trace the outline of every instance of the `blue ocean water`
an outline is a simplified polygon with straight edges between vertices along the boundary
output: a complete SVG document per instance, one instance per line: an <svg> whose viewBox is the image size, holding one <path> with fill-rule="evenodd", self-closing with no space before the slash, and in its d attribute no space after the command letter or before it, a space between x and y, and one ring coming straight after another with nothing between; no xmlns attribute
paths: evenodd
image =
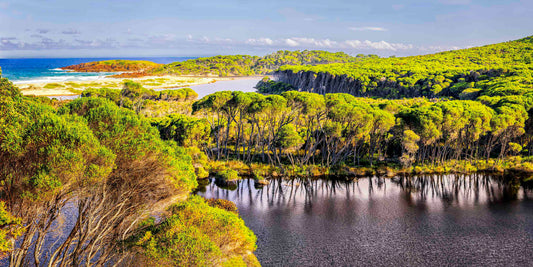
<svg viewBox="0 0 533 267"><path fill-rule="evenodd" d="M78 81L83 80L91 80L98 79L114 73L87 73L64 71L57 68L59 68L71 65L95 61L115 59L138 60L146 60L158 63L165 64L182 61L189 59L193 59L196 57L147 57L143 58L42 58L36 59L27 58L21 59L0 59L0 67L2 72L1 76L6 78L15 83L40 82Z"/></svg>

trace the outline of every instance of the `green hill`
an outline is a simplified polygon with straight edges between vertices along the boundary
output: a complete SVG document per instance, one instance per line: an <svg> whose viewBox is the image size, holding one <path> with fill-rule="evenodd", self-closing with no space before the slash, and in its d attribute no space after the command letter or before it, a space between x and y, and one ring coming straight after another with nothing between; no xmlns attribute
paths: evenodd
<svg viewBox="0 0 533 267"><path fill-rule="evenodd" d="M532 77L533 37L527 37L519 40L473 48L451 51L428 55L397 58L369 58L351 63L329 64L310 66L281 66L276 73L282 82L288 83L301 90L308 91L315 91L319 88L326 89L320 93L334 92L345 92L358 96L374 96L394 98L422 96L431 97L449 96L454 98L467 99L475 99L479 97L485 97L515 95L523 95L532 91ZM328 77L316 78L322 75Z"/></svg>
<svg viewBox="0 0 533 267"><path fill-rule="evenodd" d="M354 57L342 52L335 53L323 51L281 51L261 57L256 56L242 55L217 56L194 59L181 62L177 62L161 66L153 71L154 74L191 75L230 76L239 76L262 75L271 72L284 65L313 65L331 63L342 63L359 61L365 56Z"/></svg>
<svg viewBox="0 0 533 267"><path fill-rule="evenodd" d="M150 61L136 60L107 60L105 61L98 61L78 64L60 68L66 70L71 70L81 72L112 72L129 71L133 71L137 72L149 70L161 65Z"/></svg>

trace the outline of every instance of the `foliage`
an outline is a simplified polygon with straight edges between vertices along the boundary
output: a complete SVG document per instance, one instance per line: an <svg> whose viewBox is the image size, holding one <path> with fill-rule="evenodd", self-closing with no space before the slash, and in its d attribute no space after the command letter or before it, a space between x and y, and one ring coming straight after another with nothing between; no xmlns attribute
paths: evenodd
<svg viewBox="0 0 533 267"><path fill-rule="evenodd" d="M206 119L199 119L180 114L172 114L162 118L156 118L152 120L152 124L158 128L162 139L176 141L178 145L188 147L204 147L208 140L210 133L210 128Z"/></svg>
<svg viewBox="0 0 533 267"><path fill-rule="evenodd" d="M5 202L0 201L0 257L13 250L14 240L20 236L23 232L22 222L21 218L18 218L9 213L6 209Z"/></svg>
<svg viewBox="0 0 533 267"><path fill-rule="evenodd" d="M225 170L218 171L216 174L217 178L219 178L226 182L235 181L240 179L238 171L231 169L223 169Z"/></svg>
<svg viewBox="0 0 533 267"><path fill-rule="evenodd" d="M223 199L218 199L212 198L206 200L209 206L219 208L232 212L237 213L237 206L231 201Z"/></svg>
<svg viewBox="0 0 533 267"><path fill-rule="evenodd" d="M142 252L145 257L146 264L154 265L193 266L218 266L230 262L246 266L248 254L255 250L256 237L245 225L236 213L209 206L204 199L198 196L191 196L187 201L176 204L171 207L171 215L163 222L159 224L150 224L143 228L129 243L133 246L142 248Z"/></svg>
<svg viewBox="0 0 533 267"><path fill-rule="evenodd" d="M255 88L257 89L257 91L263 94L280 94L287 91L292 91L296 89L290 84L282 82L278 82L271 80L267 77L259 81Z"/></svg>
<svg viewBox="0 0 533 267"><path fill-rule="evenodd" d="M198 94L190 88L185 88L170 90L155 91L151 89L146 89L139 83L129 80L125 80L122 90L103 88L90 88L82 92L81 97L99 97L108 99L120 106L134 110L139 114L150 116L161 116L178 112L181 113L190 113L190 103L198 97Z"/></svg>
<svg viewBox="0 0 533 267"><path fill-rule="evenodd" d="M426 99L392 100L357 98L347 94L329 94L323 95L305 92L288 91L280 95L263 96L253 93L243 93L226 91L208 95L193 104L194 115L204 118L211 126L211 138L203 140L203 148L212 159L241 160L248 163L257 162L268 163L276 166L295 165L301 166L316 163L329 167L341 164L355 165L389 161L408 165L415 164L441 164L450 160L485 158L497 157L502 158L526 151L520 147L531 147L531 122L529 115L532 105L523 97L507 97L485 102L467 100L439 101L430 101Z"/></svg>

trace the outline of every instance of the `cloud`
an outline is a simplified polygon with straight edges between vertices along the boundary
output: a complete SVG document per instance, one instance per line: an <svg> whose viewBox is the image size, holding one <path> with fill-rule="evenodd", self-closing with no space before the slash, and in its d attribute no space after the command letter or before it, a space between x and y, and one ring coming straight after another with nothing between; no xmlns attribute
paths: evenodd
<svg viewBox="0 0 533 267"><path fill-rule="evenodd" d="M380 27L350 27L349 29L353 31L387 31L387 29Z"/></svg>
<svg viewBox="0 0 533 267"><path fill-rule="evenodd" d="M0 2L0 9L7 9L9 7L9 3L5 2Z"/></svg>
<svg viewBox="0 0 533 267"><path fill-rule="evenodd" d="M253 46L269 46L281 49L285 49L289 48L294 49L320 49L344 51L364 51L369 52L373 51L392 52L409 52L409 54L416 54L416 52L437 52L456 49L460 47L452 46L416 46L411 44L387 42L383 40L379 41L361 40L344 40L338 41L327 39L321 39L301 37L294 37L282 39L274 39L263 37L261 38L253 39L249 39L244 42L244 45Z"/></svg>
<svg viewBox="0 0 533 267"><path fill-rule="evenodd" d="M209 36L196 37L189 35L180 37L174 34L164 34L148 36L144 38L125 38L118 41L112 38L102 39L93 39L77 38L73 40L69 40L47 38L41 35L35 34L25 40L17 39L13 37L0 38L0 51L31 50L39 51L56 50L87 50L110 49L114 50L134 48L139 49L180 49L193 48L209 49L214 48L219 49L223 48L229 51L238 51L252 48L256 51L271 51L287 49L313 49L333 51L344 51L350 53L366 53L408 55L437 52L461 48L454 46L418 46L410 44L388 42L384 40L377 41L365 40L336 40L307 37L294 37L277 39L264 37L239 40Z"/></svg>
<svg viewBox="0 0 533 267"><path fill-rule="evenodd" d="M62 39L56 40L49 38L42 38L38 41L34 42L26 42L11 38L0 38L0 50L46 50L69 49L75 50L80 49L109 49L122 47L120 43L112 38L91 40L85 40L77 39L72 42L68 42Z"/></svg>
<svg viewBox="0 0 533 267"><path fill-rule="evenodd" d="M253 39L253 38L245 41L245 44L252 45L265 45L269 46L274 44L274 42L272 39L268 38L263 38Z"/></svg>
<svg viewBox="0 0 533 267"><path fill-rule="evenodd" d="M191 34L187 34L185 41L198 44L216 44L221 45L226 44L230 44L234 43L234 40L230 38L224 38L216 37L212 38L205 36L198 38L193 37Z"/></svg>
<svg viewBox="0 0 533 267"><path fill-rule="evenodd" d="M76 35L80 34L80 31L79 31L75 29L68 29L63 31L60 33L67 35Z"/></svg>
<svg viewBox="0 0 533 267"><path fill-rule="evenodd" d="M338 42L327 39L323 39L305 38L298 38L294 37L290 39L295 42L300 46L305 46L324 47L333 47L337 45L337 43Z"/></svg>
<svg viewBox="0 0 533 267"><path fill-rule="evenodd" d="M391 43L384 41L373 42L368 40L363 41L357 40L347 40L342 43L345 47L354 49L377 50L387 50L391 51L404 50L408 50L416 48L412 45L408 44L395 43Z"/></svg>
<svg viewBox="0 0 533 267"><path fill-rule="evenodd" d="M37 29L36 32L40 34L45 34L51 31L48 29Z"/></svg>
<svg viewBox="0 0 533 267"><path fill-rule="evenodd" d="M291 47L299 46L300 44L296 41L292 39L288 38L290 39L285 39L285 44Z"/></svg>
<svg viewBox="0 0 533 267"><path fill-rule="evenodd" d="M419 50L425 52L438 52L445 51L456 50L466 48L471 48L471 46L466 47L452 46L442 46L436 45L438 46L425 46L419 47Z"/></svg>

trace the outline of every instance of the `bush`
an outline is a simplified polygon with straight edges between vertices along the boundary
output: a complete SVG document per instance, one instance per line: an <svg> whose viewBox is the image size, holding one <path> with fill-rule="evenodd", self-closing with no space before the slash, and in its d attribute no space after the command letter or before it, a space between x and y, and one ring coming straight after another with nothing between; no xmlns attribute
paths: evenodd
<svg viewBox="0 0 533 267"><path fill-rule="evenodd" d="M142 248L141 253L136 261L143 260L147 265L182 266L214 266L251 263L258 264L252 253L256 248L255 244L256 238L252 231L246 227L243 220L234 212L210 206L204 199L198 196L191 196L187 201L171 206L171 216L160 224L149 224L142 229L137 236L129 240L130 247Z"/></svg>
<svg viewBox="0 0 533 267"><path fill-rule="evenodd" d="M227 200L223 199L219 199L211 198L212 199L207 199L207 204L208 202L209 206L219 208L232 212L237 213L238 211L237 207L234 202Z"/></svg>
<svg viewBox="0 0 533 267"><path fill-rule="evenodd" d="M216 176L219 178L220 178L227 182L230 181L235 181L240 180L239 174L237 171L229 169L227 169L217 172Z"/></svg>

